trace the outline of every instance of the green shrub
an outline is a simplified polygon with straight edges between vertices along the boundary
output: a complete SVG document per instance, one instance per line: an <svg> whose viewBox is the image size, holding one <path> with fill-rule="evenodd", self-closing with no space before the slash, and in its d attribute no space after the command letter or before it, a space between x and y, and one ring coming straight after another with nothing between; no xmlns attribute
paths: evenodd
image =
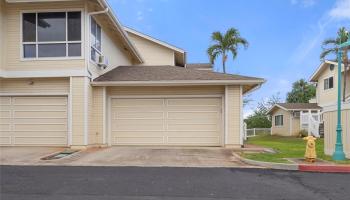
<svg viewBox="0 0 350 200"><path fill-rule="evenodd" d="M299 137L303 138L301 137L307 137L308 135L308 131L304 129L302 130L300 130L299 133Z"/></svg>

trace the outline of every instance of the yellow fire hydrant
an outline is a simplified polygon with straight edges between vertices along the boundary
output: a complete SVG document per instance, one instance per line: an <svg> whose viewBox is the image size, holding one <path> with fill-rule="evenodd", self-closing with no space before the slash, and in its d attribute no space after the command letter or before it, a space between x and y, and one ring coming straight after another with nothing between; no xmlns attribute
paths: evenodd
<svg viewBox="0 0 350 200"><path fill-rule="evenodd" d="M302 138L307 141L306 145L305 156L305 160L308 162L315 162L316 158L317 158L316 151L316 141L315 143L316 138L312 136L309 136Z"/></svg>

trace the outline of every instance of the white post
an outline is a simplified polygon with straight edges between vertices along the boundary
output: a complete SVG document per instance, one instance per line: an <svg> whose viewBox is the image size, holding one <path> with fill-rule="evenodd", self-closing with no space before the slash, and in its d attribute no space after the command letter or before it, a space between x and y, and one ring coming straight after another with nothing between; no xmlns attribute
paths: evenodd
<svg viewBox="0 0 350 200"><path fill-rule="evenodd" d="M253 132L254 130L254 136L256 136L256 131L254 127Z"/></svg>
<svg viewBox="0 0 350 200"><path fill-rule="evenodd" d="M308 110L308 136L312 135L311 134L311 129L310 124L311 122L310 117L312 117L311 112L311 110Z"/></svg>

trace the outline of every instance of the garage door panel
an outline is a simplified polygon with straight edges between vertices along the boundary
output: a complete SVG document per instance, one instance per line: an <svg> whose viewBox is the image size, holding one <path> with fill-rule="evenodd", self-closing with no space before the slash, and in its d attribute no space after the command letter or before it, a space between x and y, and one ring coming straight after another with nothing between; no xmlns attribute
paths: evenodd
<svg viewBox="0 0 350 200"><path fill-rule="evenodd" d="M43 146L41 145L50 146L67 146L67 132L68 128L67 121L67 97L59 97L55 96L46 97L22 96L20 97L11 97L1 98L1 101L5 103L10 103L10 105L2 105L0 118L0 131L0 137L2 141L0 141L1 145L33 145ZM5 106L7 110L3 111Z"/></svg>
<svg viewBox="0 0 350 200"><path fill-rule="evenodd" d="M10 131L11 129L11 127L9 123L1 122L0 127L0 131Z"/></svg>
<svg viewBox="0 0 350 200"><path fill-rule="evenodd" d="M197 112L195 111L202 112L206 112L204 111L213 112L217 112L219 109L219 107L215 106L170 106L166 108L168 109L166 110L171 111L177 111L181 110L189 112L190 111L192 111Z"/></svg>
<svg viewBox="0 0 350 200"><path fill-rule="evenodd" d="M0 136L1 134L0 139L0 145L11 145L11 135L7 135L3 132L0 132Z"/></svg>
<svg viewBox="0 0 350 200"><path fill-rule="evenodd" d="M206 112L208 111L199 112L181 111L172 111L167 113L169 114L167 115L168 119L204 119L218 119L220 116L218 112Z"/></svg>
<svg viewBox="0 0 350 200"><path fill-rule="evenodd" d="M67 105L13 105L12 108L13 110L22 111L66 111L67 109Z"/></svg>
<svg viewBox="0 0 350 200"><path fill-rule="evenodd" d="M168 106L205 106L219 106L221 105L221 101L219 99L215 98L209 99L211 98L187 98L183 99L168 99L167 102Z"/></svg>
<svg viewBox="0 0 350 200"><path fill-rule="evenodd" d="M164 136L164 132L162 131L113 131L113 135L117 135L117 137L148 137L162 137Z"/></svg>
<svg viewBox="0 0 350 200"><path fill-rule="evenodd" d="M163 119L165 113L157 111L153 112L140 112L138 111L130 112L120 111L122 112L118 112L114 113L114 118L112 119Z"/></svg>
<svg viewBox="0 0 350 200"><path fill-rule="evenodd" d="M206 124L202 123L204 124L182 124L168 125L168 130L171 131L185 131L187 130L192 131L190 130L197 131L217 131L218 129L216 124Z"/></svg>
<svg viewBox="0 0 350 200"><path fill-rule="evenodd" d="M11 111L9 110L3 110L3 108L0 112L0 119L2 123L3 121L3 119L10 118L11 116Z"/></svg>
<svg viewBox="0 0 350 200"><path fill-rule="evenodd" d="M0 103L1 107L7 105L11 105L11 97L0 97Z"/></svg>
<svg viewBox="0 0 350 200"><path fill-rule="evenodd" d="M22 110L20 111L14 111L14 118L39 118L43 119L48 118L54 118L56 119L61 118L66 119L67 115L67 112L65 111L58 111L50 110L46 111L28 110Z"/></svg>
<svg viewBox="0 0 350 200"><path fill-rule="evenodd" d="M67 105L67 98L65 97L13 97L12 101L12 105L16 106L17 105L40 105L38 106L45 105Z"/></svg>
<svg viewBox="0 0 350 200"><path fill-rule="evenodd" d="M112 102L112 107L116 107L114 106L121 107L140 107L157 106L163 106L164 104L164 100L162 99L113 99Z"/></svg>
<svg viewBox="0 0 350 200"><path fill-rule="evenodd" d="M46 137L40 136L37 137L33 136L28 137L24 136L16 136L12 139L14 139L13 143L17 145L24 145L35 146L39 145L48 146L59 146L66 145L67 138L65 137L60 136L54 137L55 136L50 137Z"/></svg>
<svg viewBox="0 0 350 200"><path fill-rule="evenodd" d="M163 144L164 142L164 137L154 137L149 136L145 137L114 137L112 142L115 144L124 145L156 145Z"/></svg>
<svg viewBox="0 0 350 200"><path fill-rule="evenodd" d="M67 129L67 128L66 124L44 124L40 123L36 124L32 123L33 124L14 124L13 126L13 130L16 131L26 130L39 131L46 131L55 130L66 131Z"/></svg>
<svg viewBox="0 0 350 200"><path fill-rule="evenodd" d="M183 144L192 145L216 145L220 143L220 137L206 137L200 136L202 137L169 137L168 136L167 141L169 144L178 145L185 145Z"/></svg>
<svg viewBox="0 0 350 200"><path fill-rule="evenodd" d="M111 124L112 144L121 145L121 144L130 145L192 145L219 146L221 143L221 109L222 103L221 98L166 98L162 99L112 99L111 116Z"/></svg>

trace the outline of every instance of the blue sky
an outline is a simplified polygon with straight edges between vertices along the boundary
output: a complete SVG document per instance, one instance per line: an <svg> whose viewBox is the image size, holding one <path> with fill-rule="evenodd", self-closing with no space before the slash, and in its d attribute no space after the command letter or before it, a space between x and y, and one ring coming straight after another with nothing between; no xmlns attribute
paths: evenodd
<svg viewBox="0 0 350 200"><path fill-rule="evenodd" d="M350 0L109 0L110 4L116 13L122 24L184 49L187 51L188 62L209 62L205 51L211 43L210 36L213 31L225 31L232 26L240 30L241 35L247 39L250 44L247 50L241 49L236 60L229 59L227 64L229 73L261 77L268 81L258 90L251 94L249 98L253 100L245 109L245 115L249 114L258 102L272 95L279 93L283 101L286 94L291 88L292 82L301 78L308 79L320 63L319 56L321 50L320 43L326 38L335 36L338 28L342 26L350 28ZM220 58L214 68L221 70Z"/></svg>

